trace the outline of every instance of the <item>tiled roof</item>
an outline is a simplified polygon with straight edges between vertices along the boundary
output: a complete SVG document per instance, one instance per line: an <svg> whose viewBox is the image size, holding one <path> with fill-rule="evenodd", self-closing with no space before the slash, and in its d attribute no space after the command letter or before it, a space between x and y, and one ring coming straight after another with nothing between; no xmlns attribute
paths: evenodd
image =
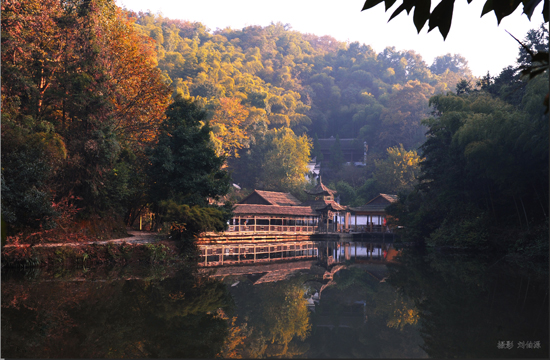
<svg viewBox="0 0 550 360"><path fill-rule="evenodd" d="M337 203L333 200L328 200L320 199L318 200L309 200L299 205L302 206L307 206L312 208L313 209L318 211L323 209L327 207L329 204L332 205L333 209L337 211L341 211L346 209L347 208Z"/></svg>
<svg viewBox="0 0 550 360"><path fill-rule="evenodd" d="M255 190L256 194L257 193L266 200L273 205L286 206L300 205L300 201L293 196L289 193Z"/></svg>
<svg viewBox="0 0 550 360"><path fill-rule="evenodd" d="M380 197L382 197L387 200L391 203L397 201L397 195L384 194L380 193L379 196ZM373 201L375 199L372 199L369 203Z"/></svg>
<svg viewBox="0 0 550 360"><path fill-rule="evenodd" d="M318 216L318 214L315 210L308 206L285 206L267 205L245 204L236 204L233 212L236 215L242 214L261 215L283 215L306 216Z"/></svg>
<svg viewBox="0 0 550 360"><path fill-rule="evenodd" d="M358 212L384 212L386 207L397 200L397 195L384 194L380 194L371 200L366 204L362 206L350 208L351 211ZM379 203L380 199L382 199L382 203ZM385 199L388 203L383 203Z"/></svg>
<svg viewBox="0 0 550 360"><path fill-rule="evenodd" d="M306 193L312 195L319 195L323 194L328 195L332 195L336 193L338 191L327 188L320 180L319 184L317 184L315 188L311 190L305 190Z"/></svg>
<svg viewBox="0 0 550 360"><path fill-rule="evenodd" d="M325 208L319 209L316 210L318 211L322 211L326 210L335 211L342 211L347 210L347 207L339 204L334 201L328 201L328 203Z"/></svg>

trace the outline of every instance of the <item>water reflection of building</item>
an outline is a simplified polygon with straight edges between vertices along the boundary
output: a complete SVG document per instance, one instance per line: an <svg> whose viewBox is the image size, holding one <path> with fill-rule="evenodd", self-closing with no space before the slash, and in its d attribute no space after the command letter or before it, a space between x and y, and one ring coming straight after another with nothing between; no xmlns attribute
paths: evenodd
<svg viewBox="0 0 550 360"><path fill-rule="evenodd" d="M320 261L327 267L333 266L335 264L348 262L361 263L384 263L393 262L398 252L394 247L392 242L386 242L381 239L378 241L363 242L361 241L349 242L331 241L317 242L318 252Z"/></svg>
<svg viewBox="0 0 550 360"><path fill-rule="evenodd" d="M288 241L284 242L264 242L250 243L240 242L213 244L199 244L200 258L199 264L203 266L214 266L237 265L308 259L317 259L326 268L330 268L335 264L348 262L363 263L381 263L392 262L398 253L391 242L387 243L383 241L369 242L308 241Z"/></svg>
<svg viewBox="0 0 550 360"><path fill-rule="evenodd" d="M359 267L379 282L384 282L387 271L385 264L394 260L397 251L391 243L322 241L318 242L303 242L228 244L200 245L202 255L200 272L216 278L238 277L231 282L236 286L246 278L254 285L285 281L298 274L307 273L314 276L308 280L309 285L304 284L306 291L309 295L306 299L308 308L313 314L313 326L330 330L337 328L357 328L366 323L366 302L363 294L352 292L343 299L336 288L341 271L351 267Z"/></svg>
<svg viewBox="0 0 550 360"><path fill-rule="evenodd" d="M316 260L300 260L300 261L269 263L254 264L243 266L230 266L218 267L214 269L206 267L200 269L198 271L209 275L209 276L222 279L228 276L245 276L249 277L253 284L256 285L264 283L281 281L289 278L299 271L309 270L318 263Z"/></svg>
<svg viewBox="0 0 550 360"><path fill-rule="evenodd" d="M199 249L201 256L199 264L205 266L218 266L238 264L245 264L277 261L284 260L294 260L312 258L317 258L317 247L315 242L311 241L294 241L296 242L271 243L267 242L263 243L244 243L222 244L209 244L199 245Z"/></svg>
<svg viewBox="0 0 550 360"><path fill-rule="evenodd" d="M289 278L298 271L314 269L321 283L316 286L317 294L308 300L310 309L324 296L324 292L336 283L334 277L339 271L351 266L369 266L384 265L393 261L395 256L398 252L391 243L322 241L320 242L308 241L265 243L260 244L246 243L198 245L202 255L199 264L203 267L200 271L214 277L239 276L247 276L254 285L271 282L281 281ZM378 280L384 282L383 276L378 275L367 272Z"/></svg>

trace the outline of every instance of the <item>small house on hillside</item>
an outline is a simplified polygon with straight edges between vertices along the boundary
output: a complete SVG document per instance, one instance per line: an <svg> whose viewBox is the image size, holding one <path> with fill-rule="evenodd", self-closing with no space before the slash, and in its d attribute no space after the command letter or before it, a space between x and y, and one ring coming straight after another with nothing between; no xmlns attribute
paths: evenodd
<svg viewBox="0 0 550 360"><path fill-rule="evenodd" d="M352 164L359 165L364 165L367 151L368 147L367 147L366 143L360 141L356 139L348 138L350 139L340 139L340 147L343 155L344 161ZM323 163L329 164L331 157L331 150L336 140L332 135L330 138L324 139L318 139L320 150L323 156Z"/></svg>

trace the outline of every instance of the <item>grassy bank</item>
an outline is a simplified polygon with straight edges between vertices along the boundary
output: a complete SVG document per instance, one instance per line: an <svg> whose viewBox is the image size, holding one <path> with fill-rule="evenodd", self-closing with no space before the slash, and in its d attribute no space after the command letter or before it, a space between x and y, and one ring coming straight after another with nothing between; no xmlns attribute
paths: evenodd
<svg viewBox="0 0 550 360"><path fill-rule="evenodd" d="M182 261L186 258L181 254L174 241L158 241L153 243L136 244L124 242L120 243L92 244L71 244L56 246L33 246L28 244L8 246L4 247L1 255L2 267L43 267L53 265L82 265L86 266L110 263L122 264L137 263L161 263Z"/></svg>

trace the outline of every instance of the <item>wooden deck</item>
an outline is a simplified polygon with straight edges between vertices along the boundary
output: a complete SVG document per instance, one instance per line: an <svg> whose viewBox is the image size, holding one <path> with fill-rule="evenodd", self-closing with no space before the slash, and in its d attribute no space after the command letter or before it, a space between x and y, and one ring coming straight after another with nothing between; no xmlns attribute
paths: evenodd
<svg viewBox="0 0 550 360"><path fill-rule="evenodd" d="M264 233L253 233L249 232L235 233L209 233L199 236L197 241L198 245L221 244L253 243L258 244L272 242L307 241L370 241L374 240L384 242L393 242L395 235L394 233L376 232L351 232L307 233L286 233L282 232Z"/></svg>
<svg viewBox="0 0 550 360"><path fill-rule="evenodd" d="M304 241L311 241L311 234L278 233L266 233L268 234L260 233L229 233L224 233L218 234L212 233L208 234L204 234L198 237L197 241L197 245L220 244L249 243L262 244L260 243L275 242Z"/></svg>

